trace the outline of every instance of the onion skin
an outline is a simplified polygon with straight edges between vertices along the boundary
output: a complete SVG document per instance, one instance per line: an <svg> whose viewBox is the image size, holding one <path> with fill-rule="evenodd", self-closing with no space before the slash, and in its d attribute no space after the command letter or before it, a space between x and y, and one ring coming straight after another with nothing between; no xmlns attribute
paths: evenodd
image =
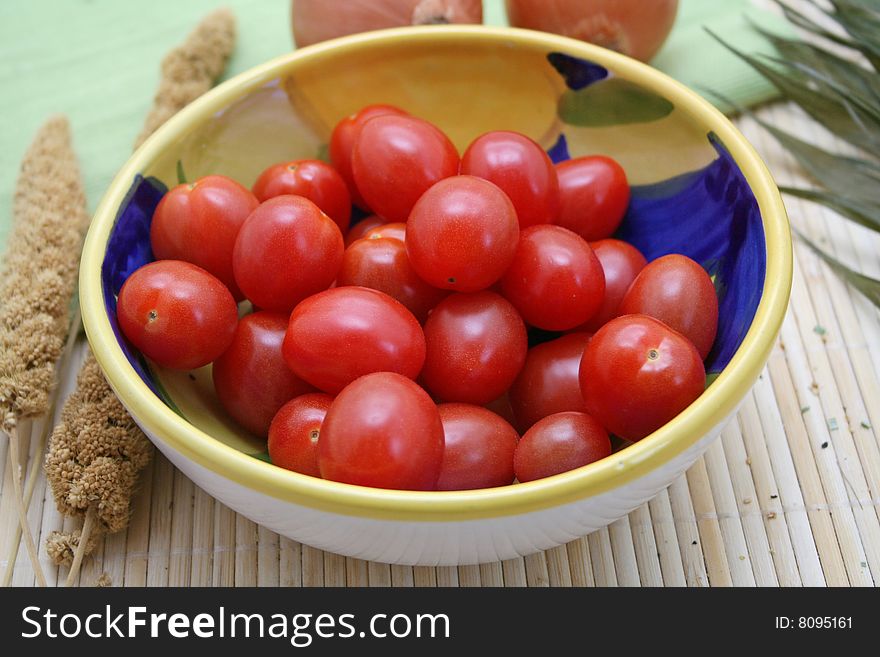
<svg viewBox="0 0 880 657"><path fill-rule="evenodd" d="M550 32L582 40L617 51L643 61L649 61L663 45L673 26L678 6L678 0L506 0L507 15L511 26Z"/></svg>
<svg viewBox="0 0 880 657"><path fill-rule="evenodd" d="M347 0L343 2L329 2L325 0L292 0L291 16L293 36L297 47L303 47L329 39L372 30L411 25L455 23L465 24L482 22L482 0Z"/></svg>

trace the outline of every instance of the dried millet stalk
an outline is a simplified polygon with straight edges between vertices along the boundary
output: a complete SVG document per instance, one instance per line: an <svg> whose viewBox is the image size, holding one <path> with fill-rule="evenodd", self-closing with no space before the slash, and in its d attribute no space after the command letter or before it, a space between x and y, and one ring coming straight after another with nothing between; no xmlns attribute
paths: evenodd
<svg viewBox="0 0 880 657"><path fill-rule="evenodd" d="M4 431L13 432L19 420L44 415L49 409L50 396L55 384L55 367L64 347L70 321L69 308L75 285L82 235L89 221L78 165L71 144L68 120L61 116L51 118L39 131L23 160L13 202L13 229L8 241L7 253L0 276L0 422Z"/></svg>
<svg viewBox="0 0 880 657"><path fill-rule="evenodd" d="M139 147L154 131L185 106L209 90L223 71L227 60L233 49L235 40L235 18L228 8L221 8L210 14L197 26L184 43L167 54L161 64L161 79L154 100L154 105L147 117L143 128L135 143L135 148Z"/></svg>
<svg viewBox="0 0 880 657"><path fill-rule="evenodd" d="M62 358L70 325L70 300L75 287L82 235L89 221L79 167L72 147L69 123L64 116L56 116L49 119L39 130L23 159L13 201L13 224L0 277L0 428L9 436L10 460L14 464L12 475L20 528L14 534L3 579L4 585L9 583L20 536L23 536L38 585L46 584L26 516L37 471L32 470L27 493L22 492L23 477L19 467L20 436L18 426L20 420L49 415L54 409L52 395L56 382L56 366ZM43 432L40 439L40 451L46 439Z"/></svg>
<svg viewBox="0 0 880 657"><path fill-rule="evenodd" d="M130 513L130 502L139 471L148 464L153 447L128 414L105 380L93 355L89 351L77 382L77 389L65 403L60 423L53 432L46 462L47 476L59 509L67 515L85 515L83 531L54 532L47 541L47 551L55 563L70 565L68 585L73 581L82 559L94 549L101 533L119 531L127 525ZM179 47L171 51L162 61L162 76L152 109L135 144L135 148L172 115L209 89L222 72L235 42L235 20L230 10L223 8L208 15ZM80 545L82 533L86 535L85 543Z"/></svg>

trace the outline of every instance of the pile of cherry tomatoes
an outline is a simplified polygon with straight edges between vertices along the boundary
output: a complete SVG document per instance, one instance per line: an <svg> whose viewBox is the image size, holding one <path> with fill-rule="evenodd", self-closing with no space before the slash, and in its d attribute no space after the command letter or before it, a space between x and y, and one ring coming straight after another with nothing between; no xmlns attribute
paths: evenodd
<svg viewBox="0 0 880 657"><path fill-rule="evenodd" d="M612 453L609 433L630 441L641 439L674 417L702 393L705 383L704 363L717 331L718 304L712 280L699 264L682 255L667 255L649 263L635 247L611 237L626 214L630 191L624 171L613 159L597 156L576 158L554 165L538 144L520 133L496 130L477 137L461 156L440 129L395 107L374 104L342 120L331 135L329 164L312 159L278 163L264 170L250 190L228 177L213 175L173 188L163 198L152 217L151 242L156 260L133 272L119 292L117 316L122 333L143 354L163 367L189 370L212 363L216 394L231 417L248 431L267 438L272 463L301 473L347 483L396 489L447 490L493 487L542 478L591 463ZM352 203L373 214L350 227ZM239 303L247 298L253 311L240 317Z"/></svg>

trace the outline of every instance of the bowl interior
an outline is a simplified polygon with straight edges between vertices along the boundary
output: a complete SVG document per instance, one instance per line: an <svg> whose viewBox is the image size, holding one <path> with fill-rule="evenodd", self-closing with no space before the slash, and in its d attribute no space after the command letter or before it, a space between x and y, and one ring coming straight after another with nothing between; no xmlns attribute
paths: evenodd
<svg viewBox="0 0 880 657"><path fill-rule="evenodd" d="M399 38L351 40L343 47L326 47L313 54L303 50L270 68L268 74L238 85L221 109L188 122L131 178L128 193L116 208L116 218L107 243L101 272L104 302L117 341L138 375L166 405L209 436L246 454L265 459L265 443L228 420L212 390L210 366L191 372L168 371L148 362L122 339L115 321L115 297L127 275L152 259L148 233L152 213L165 191L183 176L189 181L211 173L226 174L249 186L266 166L285 159L325 158L329 134L337 121L368 103L390 103L435 123L449 135L461 152L480 133L496 129L518 130L538 141L556 161L588 154L605 154L622 163L632 185L632 202L618 236L635 244L650 260L671 252L683 253L702 263L713 277L720 299L719 337L706 365L711 377L725 369L747 333L761 299L766 269L765 235L758 203L741 169L707 121L654 85L635 82L617 56L584 57L581 47L566 47L566 40L557 40L551 48L544 39L482 38L475 31L472 38Z"/></svg>

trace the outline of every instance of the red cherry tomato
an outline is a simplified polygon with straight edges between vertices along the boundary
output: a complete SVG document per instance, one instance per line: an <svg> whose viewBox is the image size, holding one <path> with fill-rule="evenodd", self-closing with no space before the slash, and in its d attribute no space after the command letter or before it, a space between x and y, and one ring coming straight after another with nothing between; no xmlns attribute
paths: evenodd
<svg viewBox="0 0 880 657"><path fill-rule="evenodd" d="M345 182L338 172L324 162L305 159L275 164L262 172L253 186L252 192L260 202L282 195L295 195L307 198L314 203L337 224L343 234L349 227L351 208L351 201L349 192Z"/></svg>
<svg viewBox="0 0 880 657"><path fill-rule="evenodd" d="M378 372L361 377L342 390L331 405L324 420L318 445L320 473L325 479L364 486L410 490L433 490L442 465L444 442L443 428L437 408L426 392L408 378L391 372Z"/></svg>
<svg viewBox="0 0 880 657"><path fill-rule="evenodd" d="M259 203L251 192L237 182L224 176L214 175L198 179L194 183L177 185L164 196L155 210L150 229L151 246L157 260L183 260L199 266L215 276L228 287L237 299L244 298L234 280L232 257L235 241L242 224Z"/></svg>
<svg viewBox="0 0 880 657"><path fill-rule="evenodd" d="M406 246L410 261L420 277L435 287L465 292L472 292L487 288L500 278L513 259L519 238L519 229L515 211L508 197L493 183L471 176L457 176L440 181L428 190L417 202L407 223Z"/></svg>
<svg viewBox="0 0 880 657"><path fill-rule="evenodd" d="M312 202L302 197L286 195L273 198L261 204L250 216L242 227L235 245L233 259L235 278L242 291L253 304L262 309L282 312L291 310L298 302L315 293L328 288L333 282L341 265L344 248L342 235L337 225Z"/></svg>
<svg viewBox="0 0 880 657"><path fill-rule="evenodd" d="M586 407L581 392L579 378L580 363L585 348L590 339L590 333L572 333L550 341L536 345L528 351L524 366L509 391L510 402L520 430L526 430L543 417L557 413L568 411L586 412Z"/></svg>
<svg viewBox="0 0 880 657"><path fill-rule="evenodd" d="M593 333L610 320L619 315L618 309L630 285L646 264L646 259L635 247L624 241L613 239L606 239L591 243L591 248L602 266L605 279L605 292L601 306L595 315L582 326L583 330Z"/></svg>
<svg viewBox="0 0 880 657"><path fill-rule="evenodd" d="M352 172L351 157L354 144L364 123L375 117L389 114L401 116L407 116L406 112L396 107L389 105L378 104L364 107L356 113L342 119L333 130L329 144L329 154L331 162L346 183L353 203L365 210L369 209L355 184Z"/></svg>
<svg viewBox="0 0 880 657"><path fill-rule="evenodd" d="M404 243L398 239L387 237L373 237L373 232L367 237L358 241L345 250L342 267L337 278L337 286L362 286L384 292L401 303L409 309L420 323L426 321L429 311L450 293L430 286L418 277L409 262Z"/></svg>
<svg viewBox="0 0 880 657"><path fill-rule="evenodd" d="M425 191L438 181L457 174L459 165L459 157L452 142L438 128L427 122L413 117L386 114L367 121L361 129L354 144L351 160L354 179L358 189L370 208L389 222L406 222L414 204Z"/></svg>
<svg viewBox="0 0 880 657"><path fill-rule="evenodd" d="M626 315L611 320L593 336L584 353L580 369L581 388L588 411L609 431L624 439L635 441L645 437L675 417L703 392L706 378L702 359L690 341L658 320L644 315Z"/></svg>
<svg viewBox="0 0 880 657"><path fill-rule="evenodd" d="M507 422L494 413L482 407L468 404L451 403L439 405L438 409L444 432L444 451L440 475L436 486L436 490L463 490L504 486L512 483L514 477L513 460L519 436Z"/></svg>
<svg viewBox="0 0 880 657"><path fill-rule="evenodd" d="M523 230L513 261L501 280L502 293L517 309L527 323L542 329L559 331L575 327L590 319L598 310L604 297L605 283L601 265L587 242L572 232L558 226L538 225Z"/></svg>
<svg viewBox="0 0 880 657"><path fill-rule="evenodd" d="M406 227L405 223L396 222L379 225L366 231L362 238L368 239L391 238L404 242L405 241Z"/></svg>
<svg viewBox="0 0 880 657"><path fill-rule="evenodd" d="M512 383L523 365L527 350L527 336L523 322L513 306L501 296L491 292L483 291L469 294L454 294L439 303L430 314L424 328L427 352L421 379L427 390L442 400L484 405L499 397Z"/></svg>
<svg viewBox="0 0 880 657"><path fill-rule="evenodd" d="M497 185L510 199L515 209L521 230L531 225L555 222L559 209L559 189L556 171L553 163L541 147L531 139L519 133L507 131L492 131L482 135L472 142L463 155L459 173L480 177Z"/></svg>
<svg viewBox="0 0 880 657"><path fill-rule="evenodd" d="M346 247L350 246L353 242L366 236L368 232L385 224L385 220L375 215L371 215L364 218L357 223L351 226L345 237L344 243Z"/></svg>
<svg viewBox="0 0 880 657"><path fill-rule="evenodd" d="M382 292L362 287L337 287L312 296L299 304L291 314L282 349L287 364L297 375L323 391L334 394L359 377L372 372L396 372L413 379L420 373L425 357L425 337L417 320L403 305Z"/></svg>
<svg viewBox="0 0 880 657"><path fill-rule="evenodd" d="M629 288L619 307L619 314L644 314L660 320L689 339L694 343L703 360L708 355L716 336L718 323L718 301L713 282L702 266L686 256L673 254L656 259L648 264L635 279Z"/></svg>
<svg viewBox="0 0 880 657"><path fill-rule="evenodd" d="M514 466L517 479L522 483L566 472L599 460L611 454L611 444L608 434L596 419L585 413L577 412L562 412L543 418L524 434L517 447L514 459Z"/></svg>
<svg viewBox="0 0 880 657"><path fill-rule="evenodd" d="M299 395L282 406L272 420L268 432L268 450L271 462L280 467L300 473L320 478L321 474L318 465L318 448L323 421L333 400L332 396L322 393L312 393Z"/></svg>
<svg viewBox="0 0 880 657"><path fill-rule="evenodd" d="M629 204L630 190L624 170L615 160L602 156L590 156L567 160L556 165L560 194L560 211L556 223L577 233L589 242L610 237L618 228Z"/></svg>
<svg viewBox="0 0 880 657"><path fill-rule="evenodd" d="M238 320L236 303L228 289L218 279L199 267L183 261L163 260L144 265L131 274L120 290L117 302L117 316L120 329L127 339L147 357L164 367L185 370L198 368L208 364L222 354L232 342Z"/></svg>
<svg viewBox="0 0 880 657"><path fill-rule="evenodd" d="M222 405L232 418L247 430L261 437L266 437L272 419L281 407L291 399L315 389L300 379L290 371L282 356L281 347L289 320L285 314L262 311L244 317L239 322L231 345L213 364L212 373L215 391Z"/></svg>

